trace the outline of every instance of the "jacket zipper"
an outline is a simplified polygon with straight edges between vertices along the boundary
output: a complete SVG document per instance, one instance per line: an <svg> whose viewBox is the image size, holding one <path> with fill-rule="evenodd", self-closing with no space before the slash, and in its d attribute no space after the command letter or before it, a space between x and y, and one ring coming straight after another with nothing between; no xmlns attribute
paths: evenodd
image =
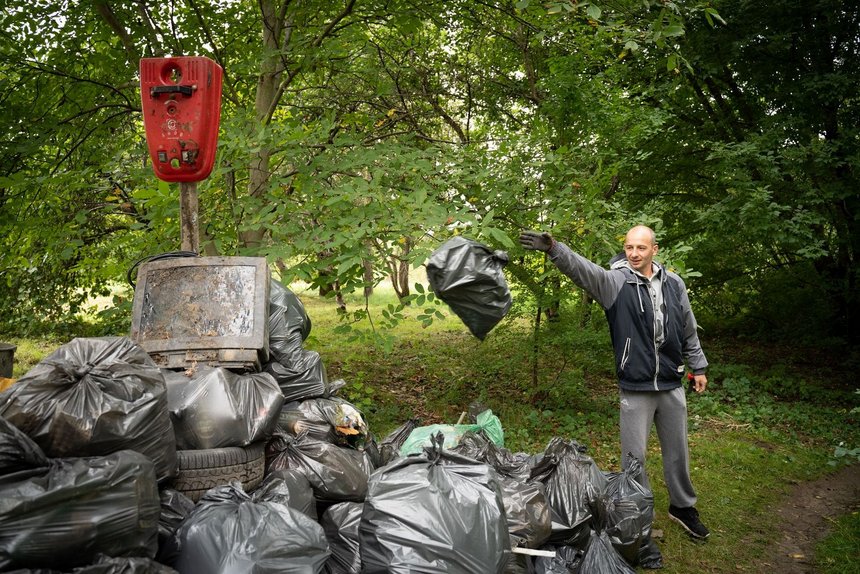
<svg viewBox="0 0 860 574"><path fill-rule="evenodd" d="M629 359L630 348L631 342L631 338L627 336L626 340L625 345L623 352L620 366L620 370L623 372Z"/></svg>
<svg viewBox="0 0 860 574"><path fill-rule="evenodd" d="M654 390L658 392L659 361L659 352L657 340L657 333L656 310L654 307L654 302L649 293L649 299L652 303L652 319L653 343L655 355L655 365L654 386ZM664 325L665 323L665 316L664 318ZM661 290L662 288L662 282L661 284ZM648 286L645 287L650 289Z"/></svg>

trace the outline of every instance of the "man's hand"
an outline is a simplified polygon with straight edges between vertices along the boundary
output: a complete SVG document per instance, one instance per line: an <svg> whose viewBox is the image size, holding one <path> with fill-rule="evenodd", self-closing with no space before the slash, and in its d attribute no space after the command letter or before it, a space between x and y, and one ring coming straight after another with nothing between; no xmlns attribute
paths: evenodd
<svg viewBox="0 0 860 574"><path fill-rule="evenodd" d="M555 242L551 234L547 232L525 231L520 235L519 240L523 248L529 250L535 250L547 252L551 249Z"/></svg>
<svg viewBox="0 0 860 574"><path fill-rule="evenodd" d="M705 374L701 374L699 375L694 375L694 383L693 387L695 392L700 393L704 392L706 388L707 384L707 378Z"/></svg>

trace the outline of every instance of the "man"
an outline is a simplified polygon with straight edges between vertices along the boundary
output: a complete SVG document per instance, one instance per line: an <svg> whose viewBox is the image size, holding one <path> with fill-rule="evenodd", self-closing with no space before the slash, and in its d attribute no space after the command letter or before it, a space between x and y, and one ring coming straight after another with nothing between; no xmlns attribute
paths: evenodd
<svg viewBox="0 0 860 574"><path fill-rule="evenodd" d="M609 325L620 389L620 423L622 455L626 466L628 456L637 457L643 464L642 483L651 488L644 470L647 442L652 423L656 424L663 460L664 475L669 494L669 517L676 521L693 537L703 539L709 537L709 531L701 522L695 506L697 498L689 476L686 397L682 382L686 362L694 376L694 390L700 394L707 386L706 368L708 364L700 345L686 288L681 278L653 261L659 249L653 230L644 226L635 226L626 233L624 248L625 258L615 261L608 270L584 258L546 233L526 231L519 238L524 249L544 251L561 271L589 293L604 309Z"/></svg>

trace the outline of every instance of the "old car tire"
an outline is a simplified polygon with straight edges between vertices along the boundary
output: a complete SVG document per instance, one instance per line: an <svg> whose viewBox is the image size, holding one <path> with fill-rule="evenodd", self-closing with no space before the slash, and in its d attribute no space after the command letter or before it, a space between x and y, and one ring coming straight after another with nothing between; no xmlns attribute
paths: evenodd
<svg viewBox="0 0 860 574"><path fill-rule="evenodd" d="M244 491L249 492L258 486L263 479L265 466L265 442L260 442L244 447L234 447L194 450L177 450L177 475L173 487L187 496L196 503L207 490L216 486L227 484L233 480L241 481Z"/></svg>

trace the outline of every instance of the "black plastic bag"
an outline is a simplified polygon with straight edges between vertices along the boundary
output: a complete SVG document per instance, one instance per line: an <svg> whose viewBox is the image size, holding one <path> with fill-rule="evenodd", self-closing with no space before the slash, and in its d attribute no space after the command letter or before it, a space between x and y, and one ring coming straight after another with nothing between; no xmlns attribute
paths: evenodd
<svg viewBox="0 0 860 574"><path fill-rule="evenodd" d="M629 456L627 467L619 473L606 473L607 481L604 496L614 502L607 502L607 516L604 522L610 539L617 550L631 566L641 565L647 568L662 568L662 555L650 536L654 513L654 502L651 490L639 483L639 479L643 470L640 462L634 456Z"/></svg>
<svg viewBox="0 0 860 574"><path fill-rule="evenodd" d="M360 553L359 528L363 511L363 503L351 502L343 502L329 507L322 516L321 523L329 543L331 555L326 563L325 571L329 574L361 574L362 568Z"/></svg>
<svg viewBox="0 0 860 574"><path fill-rule="evenodd" d="M0 417L0 477L7 477L16 473L23 475L40 473L42 468L49 466L50 462L41 449L32 439L4 418ZM0 478L1 483L7 482L5 478Z"/></svg>
<svg viewBox="0 0 860 574"><path fill-rule="evenodd" d="M278 419L280 426L289 433L295 436L305 432L312 438L341 446L360 448L364 446L368 439L369 430L361 411L348 401L339 397L309 399L284 404Z"/></svg>
<svg viewBox="0 0 860 574"><path fill-rule="evenodd" d="M47 465L24 469L20 463L17 471L0 477L0 571L15 568L68 568L92 562L98 554L153 557L156 551L160 508L157 486L152 462L146 457L134 451L121 451L107 456L75 459L41 459ZM22 446L20 452L37 453L32 459L38 461L38 449L31 440L0 418L0 435L4 444L17 440L31 443Z"/></svg>
<svg viewBox="0 0 860 574"><path fill-rule="evenodd" d="M162 373L143 349L126 337L101 338L77 338L60 347L36 365L12 387L0 396L0 414L32 438L49 457L83 457L104 455L126 449L138 451L147 456L154 462L158 480L175 475L176 447L168 410L165 381Z"/></svg>
<svg viewBox="0 0 860 574"><path fill-rule="evenodd" d="M178 543L176 539L177 530L194 509L195 503L181 492L171 489L165 489L160 492L160 503L161 511L158 523L158 551L155 559L162 564L173 565L178 557Z"/></svg>
<svg viewBox="0 0 860 574"><path fill-rule="evenodd" d="M538 482L523 482L510 478L502 478L500 484L507 524L512 546L518 546L532 548L537 548L550 538L552 531L551 511L545 495L544 486Z"/></svg>
<svg viewBox="0 0 860 574"><path fill-rule="evenodd" d="M477 338L483 340L489 332L508 312L513 302L502 268L508 263L508 255L503 251L494 251L476 241L457 236L448 240L432 253L426 265L428 281L433 292L447 304Z"/></svg>
<svg viewBox="0 0 860 574"><path fill-rule="evenodd" d="M529 480L533 466L533 458L524 453L512 453L508 450L495 444L483 431L477 432L469 431L460 438L460 443L450 450L469 457L473 458L491 466L501 475L521 481Z"/></svg>
<svg viewBox="0 0 860 574"><path fill-rule="evenodd" d="M273 278L270 282L269 299L269 346L271 354L277 362L289 363L293 361L294 354L301 349L303 341L307 338L311 330L311 322L300 299L289 289Z"/></svg>
<svg viewBox="0 0 860 574"><path fill-rule="evenodd" d="M583 558L583 551L579 549L569 546L562 546L554 548L544 548L556 551L554 557L535 557L533 569L534 574L575 574L579 573Z"/></svg>
<svg viewBox="0 0 860 574"><path fill-rule="evenodd" d="M177 449L185 450L195 450L231 447L243 447L268 438L274 430L284 399L279 387L270 375L263 373L237 374L226 369L201 366L190 377L185 385L176 391L177 384L171 383L168 395L170 402L169 407L176 438Z"/></svg>
<svg viewBox="0 0 860 574"><path fill-rule="evenodd" d="M296 437L277 432L266 447L266 473L286 469L293 469L303 474L309 481L314 491L317 500L339 502L348 501L363 501L366 495L369 475L374 469L364 452L350 448L337 446L327 442L316 440L303 433Z"/></svg>
<svg viewBox="0 0 860 574"><path fill-rule="evenodd" d="M329 555L328 545L322 527L310 517L283 504L247 495L237 481L231 484L212 489L203 496L192 513L179 529L180 555L175 568L182 574L232 574L244 572L258 574L320 574Z"/></svg>
<svg viewBox="0 0 860 574"><path fill-rule="evenodd" d="M129 558L121 557L111 557L102 555L92 564L62 571L51 569L17 569L9 572L9 574L62 574L66 573L71 574L178 574L175 570L163 564L148 558L134 557Z"/></svg>
<svg viewBox="0 0 860 574"><path fill-rule="evenodd" d="M482 432L469 431L462 436L459 443L450 450L486 464L495 469L501 478L500 485L512 546L522 546L530 548L537 548L547 540L551 533L551 511L545 495L543 483L528 480L531 469L523 455L518 457L503 447L499 447Z"/></svg>
<svg viewBox="0 0 860 574"><path fill-rule="evenodd" d="M453 453L441 451L441 435L437 443L427 448L424 454L402 458L376 471L372 476L360 526L360 554L365 574L425 572L444 572L451 574L502 573L510 555L510 545L497 474L488 466Z"/></svg>
<svg viewBox="0 0 860 574"><path fill-rule="evenodd" d="M600 532L592 531L579 570L579 574L636 574L635 570L616 552L606 532Z"/></svg>
<svg viewBox="0 0 860 574"><path fill-rule="evenodd" d="M420 425L420 419L413 417L392 431L380 441L378 447L379 455L379 459L376 466L381 467L386 465L400 456L399 451L413 430Z"/></svg>
<svg viewBox="0 0 860 574"><path fill-rule="evenodd" d="M287 402L311 398L328 396L333 392L327 374L323 361L318 352L299 348L287 358L276 361L270 361L264 366L263 370L272 376L278 384Z"/></svg>
<svg viewBox="0 0 860 574"><path fill-rule="evenodd" d="M584 453L585 448L574 441L565 441L557 437L551 440L546 449L542 460L533 468L531 479L540 481L545 485L547 499L552 510L552 534L549 541L555 544L583 547L588 541L593 513L598 504L600 495L605 491L606 479L593 460Z"/></svg>
<svg viewBox="0 0 860 574"><path fill-rule="evenodd" d="M312 487L306 476L297 470L288 469L274 471L268 474L261 484L254 491L254 496L273 502L278 502L301 512L316 520L318 519L315 499Z"/></svg>
<svg viewBox="0 0 860 574"><path fill-rule="evenodd" d="M71 574L176 574L175 570L165 565L151 559L135 557L129 558L104 556L103 554L94 564L74 569Z"/></svg>

